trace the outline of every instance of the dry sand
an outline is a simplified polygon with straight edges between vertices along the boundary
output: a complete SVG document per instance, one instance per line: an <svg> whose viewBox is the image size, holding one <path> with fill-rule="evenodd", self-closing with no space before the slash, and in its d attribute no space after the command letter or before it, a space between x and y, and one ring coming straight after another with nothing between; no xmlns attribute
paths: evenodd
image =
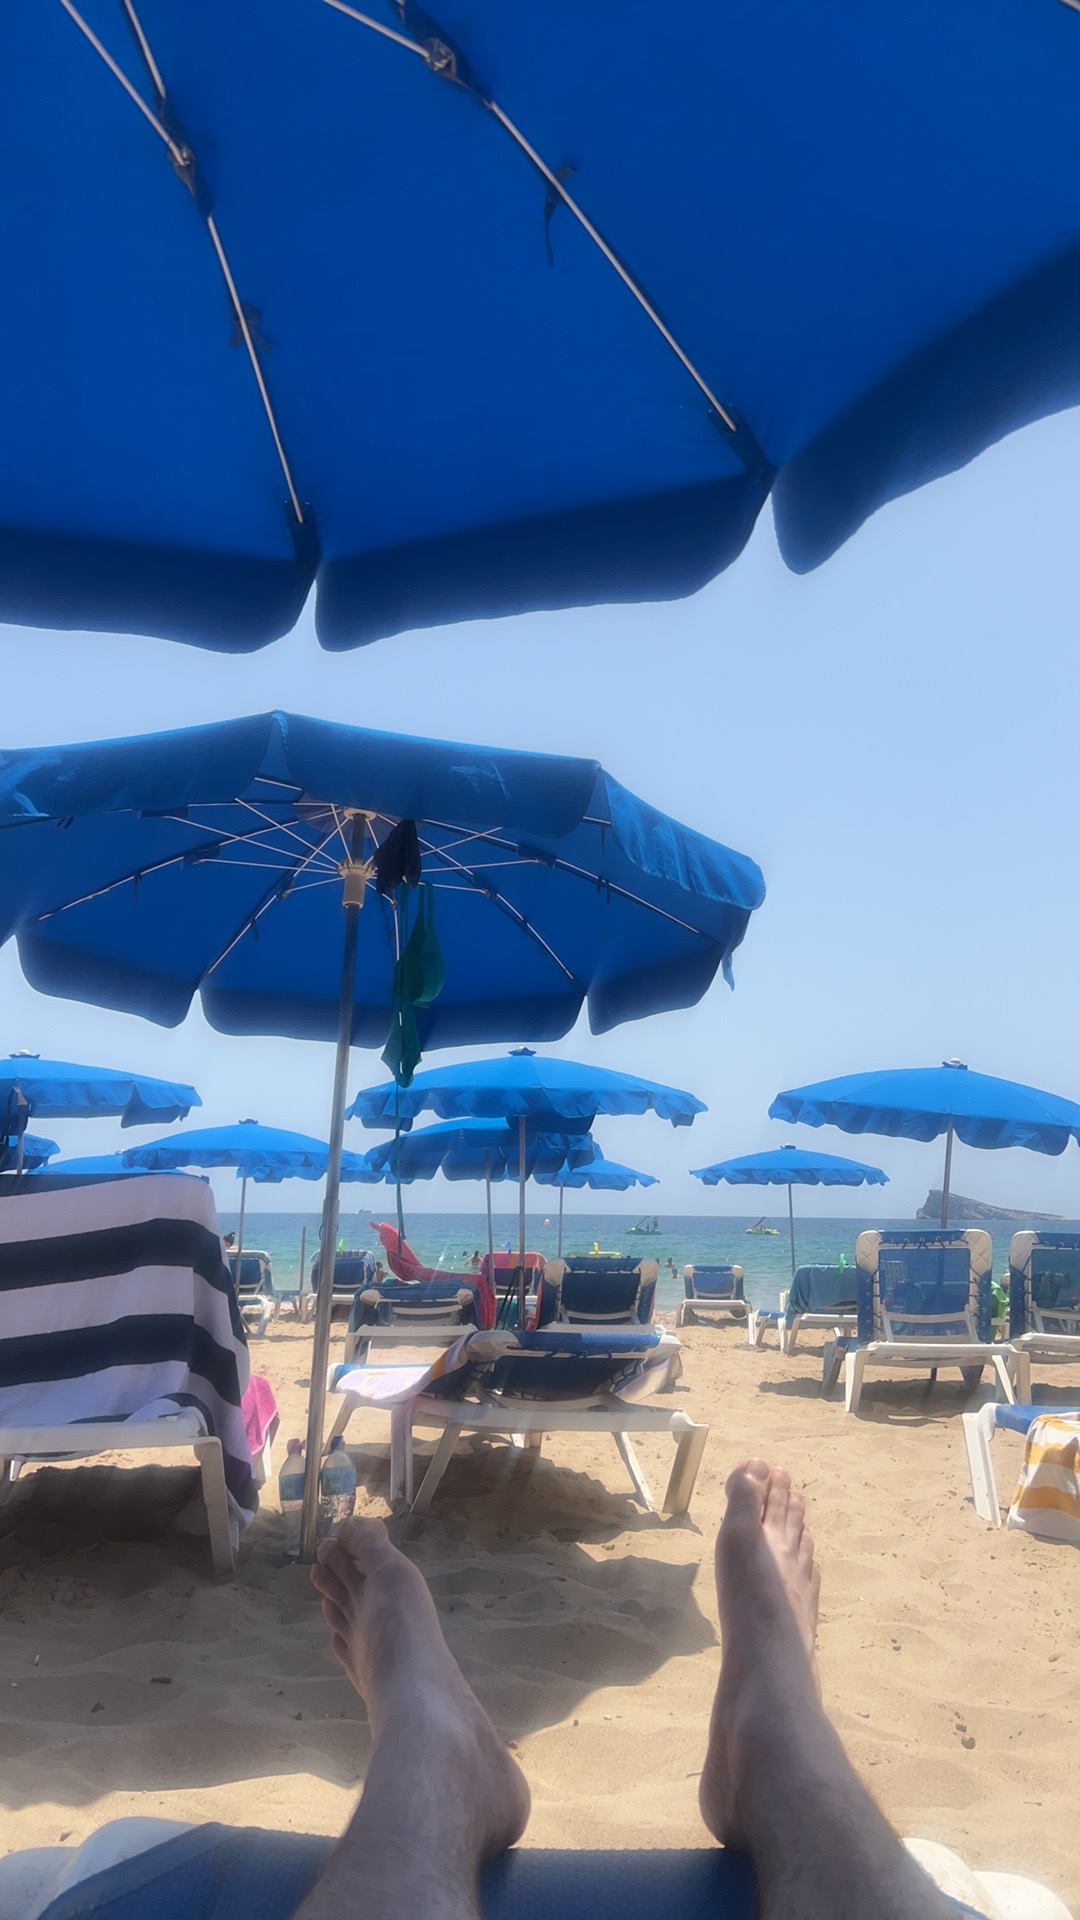
<svg viewBox="0 0 1080 1920"><path fill-rule="evenodd" d="M737 1330L689 1329L685 1378L671 1398L713 1425L690 1522L664 1522L634 1506L611 1441L555 1436L535 1466L490 1443L461 1449L411 1550L432 1584L450 1644L503 1735L514 1743L534 1789L532 1844L609 1847L702 1844L695 1789L719 1655L709 1559L728 1465L749 1451L786 1464L806 1490L824 1575L820 1647L825 1695L859 1771L900 1831L951 1844L974 1866L1026 1872L1050 1885L1080 1913L1080 1857L1075 1834L1080 1554L982 1526L971 1511L960 1429L963 1385L877 1377L861 1420L819 1399L820 1346L788 1358L748 1350ZM234 1578L211 1578L205 1547L163 1525L191 1490L187 1471L173 1467L38 1469L6 1496L0 1539L0 1796L5 1813L0 1851L82 1838L105 1819L135 1812L333 1833L352 1807L370 1750L363 1711L327 1656L320 1617L303 1570L282 1563L282 1522L270 1487ZM251 1350L282 1406L282 1439L302 1430L311 1336L285 1322ZM371 1412L349 1431L360 1480L359 1511L385 1514L386 1420ZM670 1447L645 1438L638 1449L656 1490L662 1489ZM1080 1398L1080 1369L1053 1371L1050 1399ZM1020 1451L1006 1436L996 1444L1003 1488Z"/></svg>

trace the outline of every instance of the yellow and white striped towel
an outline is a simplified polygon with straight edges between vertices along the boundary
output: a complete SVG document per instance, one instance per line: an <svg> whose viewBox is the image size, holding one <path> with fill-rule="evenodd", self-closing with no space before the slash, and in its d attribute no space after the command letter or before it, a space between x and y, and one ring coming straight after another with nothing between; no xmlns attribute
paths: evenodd
<svg viewBox="0 0 1080 1920"><path fill-rule="evenodd" d="M1008 1515L1007 1526L1080 1546L1080 1413L1042 1416L1033 1423L1027 1434L1024 1463Z"/></svg>

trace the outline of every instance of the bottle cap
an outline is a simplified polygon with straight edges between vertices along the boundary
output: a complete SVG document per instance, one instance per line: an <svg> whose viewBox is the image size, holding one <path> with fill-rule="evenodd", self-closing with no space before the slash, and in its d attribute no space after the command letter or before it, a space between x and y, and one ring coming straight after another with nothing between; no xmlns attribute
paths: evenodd
<svg viewBox="0 0 1080 1920"><path fill-rule="evenodd" d="M298 1438L292 1438L287 1443L287 1454L290 1455L301 1453L303 1449L301 1440Z"/></svg>

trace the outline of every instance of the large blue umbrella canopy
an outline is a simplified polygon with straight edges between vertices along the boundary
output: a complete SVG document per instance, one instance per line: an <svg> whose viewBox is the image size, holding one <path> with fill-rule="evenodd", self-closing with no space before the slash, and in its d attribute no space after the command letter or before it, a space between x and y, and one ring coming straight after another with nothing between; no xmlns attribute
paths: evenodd
<svg viewBox="0 0 1080 1920"><path fill-rule="evenodd" d="M39 989L139 1013L166 1025L180 1022L197 993L211 1026L237 1033L337 1039L322 1240L336 1246L340 1155L350 1044L382 1044L391 1028L402 876L430 888L446 977L440 994L417 1018L422 1045L561 1036L586 1004L594 1029L698 1000L729 961L765 891L756 864L649 808L591 761L421 740L278 714L130 740L0 753L0 941L16 934L24 972ZM332 1298L331 1263L317 1301L308 1456L319 1455ZM314 1547L314 1492L304 1507L305 1552Z"/></svg>
<svg viewBox="0 0 1080 1920"><path fill-rule="evenodd" d="M541 1184L549 1184L564 1190L626 1191L636 1186L644 1188L658 1183L656 1177L612 1161L598 1153L593 1160L575 1168L568 1160L550 1180L538 1175Z"/></svg>
<svg viewBox="0 0 1080 1920"><path fill-rule="evenodd" d="M58 1143L47 1138L23 1132L21 1139L11 1138L5 1140L0 1137L0 1170L11 1170L19 1159L21 1146L21 1167L24 1172L40 1171L60 1150Z"/></svg>
<svg viewBox="0 0 1080 1920"><path fill-rule="evenodd" d="M503 1121L454 1120L402 1133L398 1138L379 1143L359 1158L370 1177L393 1185L433 1178L438 1172L454 1181L533 1178L553 1184L556 1175L568 1164L578 1167L598 1156L590 1136L530 1130L526 1136L524 1161L520 1157L518 1128Z"/></svg>
<svg viewBox="0 0 1080 1920"><path fill-rule="evenodd" d="M360 1092L348 1110L348 1117L359 1118L368 1126L405 1124L427 1109L447 1118L556 1119L586 1129L597 1115L640 1115L650 1110L677 1126L689 1125L707 1107L692 1094L635 1076L592 1065L537 1054L525 1047L492 1059L469 1060L415 1074L407 1089L389 1083Z"/></svg>
<svg viewBox="0 0 1080 1920"><path fill-rule="evenodd" d="M779 1094L769 1108L770 1117L814 1126L833 1125L850 1134L868 1133L928 1142L944 1134L947 1140L942 1193L942 1226L947 1222L953 1136L971 1147L989 1149L1024 1147L1053 1156L1063 1153L1071 1138L1080 1141L1080 1104L1034 1088L971 1071L962 1062L949 1060L936 1067L877 1071L843 1076Z"/></svg>
<svg viewBox="0 0 1080 1920"><path fill-rule="evenodd" d="M792 1189L794 1185L857 1186L862 1184L887 1185L888 1177L881 1169L839 1157L805 1151L791 1145L716 1163L691 1173L709 1187L723 1182L735 1185L782 1185L787 1187L791 1264L793 1274L796 1266L795 1233Z"/></svg>
<svg viewBox="0 0 1080 1920"><path fill-rule="evenodd" d="M7 9L2 95L11 188L4 201L0 363L9 373L0 479L0 613L26 623L153 632L229 650L260 645L290 628L317 578L317 630L332 648L457 617L690 593L738 555L771 489L781 551L797 570L815 566L881 504L963 464L1009 430L1076 401L1080 385L1079 27L1073 7L1027 0L911 0L902 8L692 5L665 16L643 0L477 6L445 0L436 9L238 0L228 6L16 0Z"/></svg>
<svg viewBox="0 0 1080 1920"><path fill-rule="evenodd" d="M305 1135L264 1125L250 1118L231 1125L183 1131L126 1151L122 1158L127 1168L148 1171L168 1171L190 1167L235 1169L242 1182L236 1250L237 1263L243 1250L247 1182L280 1184L286 1177L317 1181L327 1174L330 1152L327 1144ZM366 1180L360 1156L342 1150L337 1178L345 1181Z"/></svg>
<svg viewBox="0 0 1080 1920"><path fill-rule="evenodd" d="M179 1168L235 1168L238 1176L260 1184L279 1183L288 1177L316 1181L326 1175L329 1151L327 1144L306 1135L264 1125L251 1119L231 1125L181 1131L127 1150L122 1157L125 1168L146 1171L167 1171ZM363 1179L360 1154L342 1152L341 1179Z"/></svg>
<svg viewBox="0 0 1080 1920"><path fill-rule="evenodd" d="M558 1239L558 1250L561 1257L563 1240L564 1202L566 1190L626 1191L636 1186L645 1187L657 1184L655 1177L608 1160L598 1150L591 1161L576 1167L568 1159L556 1175L548 1179L538 1176L541 1184L548 1184L559 1188Z"/></svg>
<svg viewBox="0 0 1080 1920"><path fill-rule="evenodd" d="M76 1157L56 1161L41 1170L52 1174L117 1178L141 1175L145 1169L125 1165L125 1154L119 1153Z"/></svg>
<svg viewBox="0 0 1080 1920"><path fill-rule="evenodd" d="M347 1111L368 1125L407 1125L425 1108L446 1117L500 1117L517 1122L523 1148L529 1124L555 1123L565 1128L588 1129L597 1114L641 1114L650 1110L678 1126L691 1124L696 1114L707 1108L691 1094L634 1076L582 1063L538 1055L524 1046L494 1059L466 1061L414 1075L407 1089L392 1083L363 1091ZM519 1176L519 1316L523 1316L525 1281L525 1179Z"/></svg>
<svg viewBox="0 0 1080 1920"><path fill-rule="evenodd" d="M186 1118L191 1108L202 1105L195 1088L141 1074L44 1059L29 1053L16 1053L0 1061L0 1113L4 1112L13 1099L21 1109L25 1102L38 1118L59 1119L84 1118L119 1118L123 1127L163 1124ZM17 856L10 871L16 891L19 887ZM3 848L4 864L16 848L8 841ZM10 924L4 928L3 939L12 931ZM6 811L0 798L0 814Z"/></svg>

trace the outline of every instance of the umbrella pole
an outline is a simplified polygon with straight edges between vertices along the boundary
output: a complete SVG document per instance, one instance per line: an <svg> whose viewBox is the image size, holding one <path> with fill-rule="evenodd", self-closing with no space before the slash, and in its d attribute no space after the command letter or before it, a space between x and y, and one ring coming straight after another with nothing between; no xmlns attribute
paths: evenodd
<svg viewBox="0 0 1080 1920"><path fill-rule="evenodd" d="M494 1294L495 1282L491 1186L490 1174L485 1177L486 1196L487 1229L488 1251L488 1270L491 1286Z"/></svg>
<svg viewBox="0 0 1080 1920"><path fill-rule="evenodd" d="M940 1224L942 1228L947 1228L954 1132L951 1125L947 1128L944 1166Z"/></svg>
<svg viewBox="0 0 1080 1920"><path fill-rule="evenodd" d="M519 1181L519 1240L520 1260L518 1278L518 1329L523 1331L525 1324L526 1277L525 1265L526 1255L525 1194L526 1172L526 1118L521 1114L518 1125Z"/></svg>
<svg viewBox="0 0 1080 1920"><path fill-rule="evenodd" d="M363 898L364 876L351 862L345 876L345 925L329 1145L321 1230L321 1242L312 1353L301 1535L301 1562L312 1563L315 1554L319 1498L318 1485L322 1454L327 1370L332 1313L339 1212L339 1194L348 1070L352 1030L360 905ZM359 878L359 887L349 884Z"/></svg>
<svg viewBox="0 0 1080 1920"><path fill-rule="evenodd" d="M302 1224L299 1263L299 1294L302 1298L304 1287L306 1256L306 1222Z"/></svg>
<svg viewBox="0 0 1080 1920"><path fill-rule="evenodd" d="M244 1243L244 1228L245 1222L247 1173L243 1170L236 1253L237 1259L236 1273L238 1287L240 1278L240 1264Z"/></svg>
<svg viewBox="0 0 1080 1920"><path fill-rule="evenodd" d="M791 1269L793 1278L796 1270L796 1250L795 1229L793 1207L793 1184L789 1182L787 1186L789 1222L790 1255Z"/></svg>
<svg viewBox="0 0 1080 1920"><path fill-rule="evenodd" d="M559 1192L558 1240L558 1257L561 1261L563 1248L563 1217L565 1188L560 1187Z"/></svg>

